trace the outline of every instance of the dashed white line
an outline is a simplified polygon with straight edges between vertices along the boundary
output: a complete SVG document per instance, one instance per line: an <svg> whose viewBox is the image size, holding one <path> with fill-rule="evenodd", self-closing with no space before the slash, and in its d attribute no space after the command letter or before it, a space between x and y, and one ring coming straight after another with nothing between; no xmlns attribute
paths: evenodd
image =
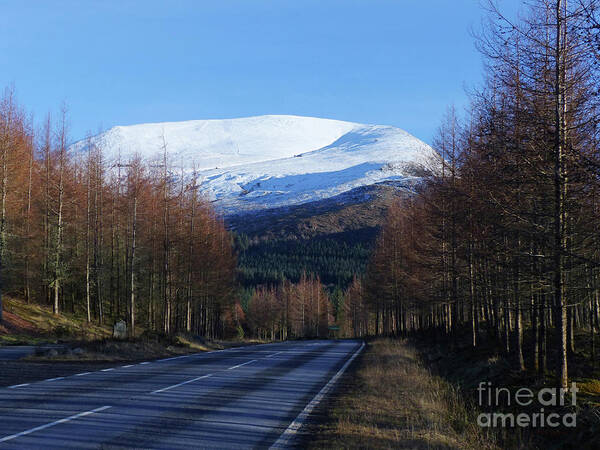
<svg viewBox="0 0 600 450"><path fill-rule="evenodd" d="M115 369L113 368L105 368L107 369L103 369L100 371L105 372L112 371Z"/></svg>
<svg viewBox="0 0 600 450"><path fill-rule="evenodd" d="M83 372L85 373L80 373L73 376L83 376L93 373L91 372Z"/></svg>
<svg viewBox="0 0 600 450"><path fill-rule="evenodd" d="M25 384L21 384L10 386L7 387L10 389L11 389L27 386L31 384L29 383L23 383Z"/></svg>
<svg viewBox="0 0 600 450"><path fill-rule="evenodd" d="M161 389L152 392L152 394L154 394L164 392L171 389L184 385L197 381L201 379L207 378L212 376L212 374L208 374L208 375L201 376L184 382Z"/></svg>
<svg viewBox="0 0 600 450"><path fill-rule="evenodd" d="M193 355L181 355L183 356L179 356L167 358L159 360L157 361L168 361L182 358L186 358Z"/></svg>
<svg viewBox="0 0 600 450"><path fill-rule="evenodd" d="M48 382L60 380L64 379L66 377L55 377L57 378L53 378L44 380L44 381L48 381Z"/></svg>
<svg viewBox="0 0 600 450"><path fill-rule="evenodd" d="M228 370L230 370L238 368L246 365L258 361L256 360L252 360L235 366L229 367Z"/></svg>
<svg viewBox="0 0 600 450"><path fill-rule="evenodd" d="M270 355L266 356L266 358L270 358L278 354L283 353L280 351L278 352L276 352Z"/></svg>
<svg viewBox="0 0 600 450"><path fill-rule="evenodd" d="M132 364L128 365L121 366L121 368L129 368L135 366Z"/></svg>
<svg viewBox="0 0 600 450"><path fill-rule="evenodd" d="M104 406L96 409L80 413L64 418L54 422L43 425L18 433L0 438L0 443L4 442L23 436L36 432L56 425L74 420L78 418L86 416L111 408L111 406Z"/></svg>
<svg viewBox="0 0 600 450"><path fill-rule="evenodd" d="M150 362L143 362L139 363L139 365L143 365L150 364Z"/></svg>

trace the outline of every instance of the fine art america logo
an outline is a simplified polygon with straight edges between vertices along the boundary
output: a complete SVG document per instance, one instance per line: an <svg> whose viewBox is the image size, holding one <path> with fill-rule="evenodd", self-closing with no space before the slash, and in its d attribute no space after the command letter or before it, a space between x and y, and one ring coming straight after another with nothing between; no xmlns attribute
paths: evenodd
<svg viewBox="0 0 600 450"><path fill-rule="evenodd" d="M556 412L550 412L557 407L576 407L576 397L578 390L575 382L571 383L571 387L569 390L562 388L542 388L536 393L528 388L520 388L513 392L507 388L493 387L491 382L481 382L477 388L479 395L479 405L485 409L502 406L513 407L530 407L527 412L513 413L487 412L479 414L477 422L480 427L530 427L534 428L551 427L576 427L576 415L573 411L560 414ZM547 412L546 407L552 410Z"/></svg>

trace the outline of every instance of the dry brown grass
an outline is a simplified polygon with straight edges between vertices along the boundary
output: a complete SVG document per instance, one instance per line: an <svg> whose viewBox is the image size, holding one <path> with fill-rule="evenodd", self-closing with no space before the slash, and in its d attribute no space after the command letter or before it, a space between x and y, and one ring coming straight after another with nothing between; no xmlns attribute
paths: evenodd
<svg viewBox="0 0 600 450"><path fill-rule="evenodd" d="M580 391L591 396L600 397L600 380L588 380L590 381L579 382L577 385Z"/></svg>
<svg viewBox="0 0 600 450"><path fill-rule="evenodd" d="M111 337L111 328L107 326L101 326L87 323L84 319L70 314L54 315L49 307L35 304L29 304L16 298L6 297L3 299L5 320L4 326L0 327L0 345L9 345L13 344L34 345L45 342L51 342L59 340L96 340Z"/></svg>
<svg viewBox="0 0 600 450"><path fill-rule="evenodd" d="M479 427L452 387L441 379L433 376L425 369L419 360L415 350L404 341L380 339L369 343L363 354L358 358L355 368L343 379L339 394L328 406L323 423L312 428L314 433L308 445L313 448L403 448L426 449L436 448L455 449L492 449L496 448Z"/></svg>

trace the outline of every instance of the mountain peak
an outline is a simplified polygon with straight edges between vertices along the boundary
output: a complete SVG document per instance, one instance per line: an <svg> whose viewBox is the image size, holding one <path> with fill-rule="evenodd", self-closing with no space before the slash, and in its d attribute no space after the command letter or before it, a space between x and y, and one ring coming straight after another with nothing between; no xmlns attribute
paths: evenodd
<svg viewBox="0 0 600 450"><path fill-rule="evenodd" d="M391 126L371 125L320 118L285 115L267 115L233 119L219 119L156 123L114 127L91 139L101 146L108 160L127 159L136 153L149 161L162 157L163 137L172 166L190 170L195 167L201 177L201 189L224 213L231 213L272 208L329 198L358 187L386 181L409 180L414 177L408 168L424 164L435 156L432 148L405 131ZM85 148L85 141L80 141L71 146L76 152Z"/></svg>

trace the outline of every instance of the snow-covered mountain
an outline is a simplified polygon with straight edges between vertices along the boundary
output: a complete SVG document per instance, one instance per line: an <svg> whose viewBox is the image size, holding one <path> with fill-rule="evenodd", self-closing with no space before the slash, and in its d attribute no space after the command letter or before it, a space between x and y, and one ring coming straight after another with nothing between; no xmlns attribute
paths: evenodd
<svg viewBox="0 0 600 450"><path fill-rule="evenodd" d="M162 158L165 145L174 171L182 167L188 172L196 168L202 190L223 213L230 214L298 204L330 198L358 187L389 181L410 183L417 179L423 166L430 166L435 159L435 153L431 147L403 130L391 126L369 125L327 119L293 116L271 115L236 119L216 120L200 120L115 127L93 138L94 143L102 146L105 155L108 159L125 161L135 153L150 161ZM80 151L87 145L83 140L72 145L73 151Z"/></svg>

